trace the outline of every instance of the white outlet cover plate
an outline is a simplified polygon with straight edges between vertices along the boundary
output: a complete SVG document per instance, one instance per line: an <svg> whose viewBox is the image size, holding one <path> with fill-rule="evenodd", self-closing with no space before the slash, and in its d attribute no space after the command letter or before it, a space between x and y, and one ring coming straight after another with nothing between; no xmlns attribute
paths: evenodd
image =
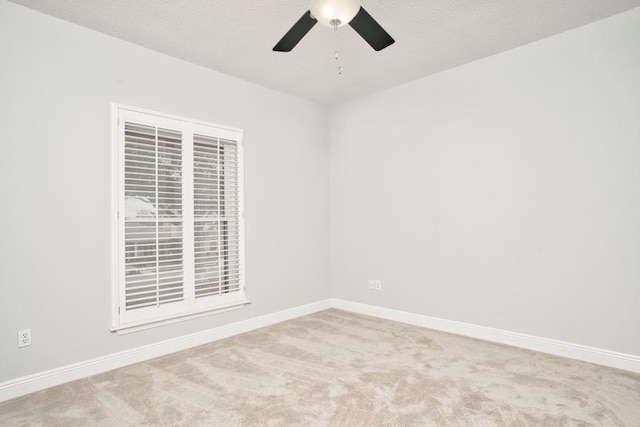
<svg viewBox="0 0 640 427"><path fill-rule="evenodd" d="M28 329L24 330L18 331L18 348L19 348L32 345L31 344L31 329Z"/></svg>

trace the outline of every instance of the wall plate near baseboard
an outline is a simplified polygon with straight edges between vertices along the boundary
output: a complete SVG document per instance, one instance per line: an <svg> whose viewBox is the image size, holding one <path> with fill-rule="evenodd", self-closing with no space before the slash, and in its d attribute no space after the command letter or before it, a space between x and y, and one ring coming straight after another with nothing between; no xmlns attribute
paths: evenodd
<svg viewBox="0 0 640 427"><path fill-rule="evenodd" d="M531 350L619 369L640 373L640 356L636 356L567 342L508 331L422 315L332 298L331 307L340 309L436 330Z"/></svg>

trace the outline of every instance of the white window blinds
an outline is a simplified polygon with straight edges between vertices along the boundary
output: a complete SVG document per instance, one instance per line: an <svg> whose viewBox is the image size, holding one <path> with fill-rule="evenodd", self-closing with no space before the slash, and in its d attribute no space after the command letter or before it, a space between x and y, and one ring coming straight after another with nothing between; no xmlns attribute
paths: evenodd
<svg viewBox="0 0 640 427"><path fill-rule="evenodd" d="M130 310L150 306L166 304L184 299L183 227L182 214L182 136L180 132L157 127L125 122L125 154L124 180L125 192L125 309Z"/></svg>
<svg viewBox="0 0 640 427"><path fill-rule="evenodd" d="M240 272L239 219L240 208L238 199L239 191L239 174L237 142L203 135L194 135L194 195L196 298L235 292L240 289Z"/></svg>
<svg viewBox="0 0 640 427"><path fill-rule="evenodd" d="M116 126L116 233L117 261L114 267L117 278L114 288L114 329L157 321L245 303L244 283L241 131L115 106Z"/></svg>

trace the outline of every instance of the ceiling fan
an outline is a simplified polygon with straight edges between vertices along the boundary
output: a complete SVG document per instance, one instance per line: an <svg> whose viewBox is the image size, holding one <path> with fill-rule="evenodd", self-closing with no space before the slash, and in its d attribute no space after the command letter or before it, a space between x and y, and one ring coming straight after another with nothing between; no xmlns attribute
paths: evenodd
<svg viewBox="0 0 640 427"><path fill-rule="evenodd" d="M360 4L360 0L312 0L309 9L293 26L274 47L272 51L285 52L290 52L310 30L318 22L335 30L348 24L375 50L379 51L396 42Z"/></svg>

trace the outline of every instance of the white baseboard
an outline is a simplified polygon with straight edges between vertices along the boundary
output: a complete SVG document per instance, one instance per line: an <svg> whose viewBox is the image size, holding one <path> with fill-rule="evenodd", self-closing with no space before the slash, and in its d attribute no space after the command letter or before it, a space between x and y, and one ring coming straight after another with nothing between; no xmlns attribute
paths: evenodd
<svg viewBox="0 0 640 427"><path fill-rule="evenodd" d="M438 318L337 299L327 299L313 303L269 314L200 332L61 367L0 383L0 402L40 390L114 369L201 345L260 328L327 309L331 307L344 310L428 328L565 357L625 370L640 373L640 357L561 341Z"/></svg>
<svg viewBox="0 0 640 427"><path fill-rule="evenodd" d="M331 306L335 308L432 329L527 349L615 368L640 373L640 356L621 353L557 340L539 337L492 328L438 318L353 302L337 299L331 299Z"/></svg>
<svg viewBox="0 0 640 427"><path fill-rule="evenodd" d="M269 314L227 325L132 349L77 363L0 383L0 402L47 388L107 371L208 343L263 327L331 308L331 300L327 299L301 306Z"/></svg>

